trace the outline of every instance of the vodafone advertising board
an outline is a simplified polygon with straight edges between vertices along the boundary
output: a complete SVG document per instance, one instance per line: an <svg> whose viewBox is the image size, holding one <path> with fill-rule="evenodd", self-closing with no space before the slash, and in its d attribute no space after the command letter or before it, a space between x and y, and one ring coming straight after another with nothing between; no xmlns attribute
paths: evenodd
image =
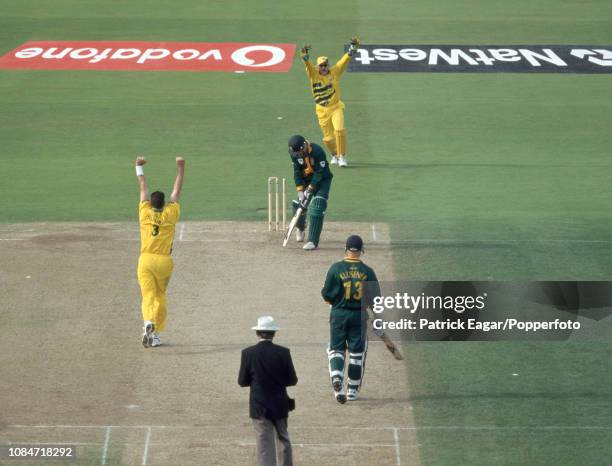
<svg viewBox="0 0 612 466"><path fill-rule="evenodd" d="M295 44L221 43L146 42L88 41L35 41L25 43L0 58L0 68L29 69L69 69L92 70L134 70L211 71L289 72L295 51Z"/></svg>

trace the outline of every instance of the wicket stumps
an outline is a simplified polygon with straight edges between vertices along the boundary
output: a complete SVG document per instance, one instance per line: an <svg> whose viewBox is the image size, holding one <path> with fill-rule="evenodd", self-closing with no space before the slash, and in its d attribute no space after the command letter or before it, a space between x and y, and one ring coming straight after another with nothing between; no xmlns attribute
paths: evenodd
<svg viewBox="0 0 612 466"><path fill-rule="evenodd" d="M279 177L269 177L267 181L268 199L268 230L270 231L274 230L279 231ZM282 178L282 229L284 232L286 225L286 182L285 178ZM274 192L274 223L273 220L273 212L272 195Z"/></svg>

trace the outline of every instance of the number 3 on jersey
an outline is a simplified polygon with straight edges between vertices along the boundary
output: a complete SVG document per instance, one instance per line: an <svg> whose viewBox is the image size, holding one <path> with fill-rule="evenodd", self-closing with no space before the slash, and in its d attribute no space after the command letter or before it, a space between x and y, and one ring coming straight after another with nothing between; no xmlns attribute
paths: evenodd
<svg viewBox="0 0 612 466"><path fill-rule="evenodd" d="M356 301L361 300L362 296L362 281L357 281L353 282L352 280L343 281L343 286L345 289L345 301L355 300Z"/></svg>
<svg viewBox="0 0 612 466"><path fill-rule="evenodd" d="M157 236L159 233L159 225L155 225L157 224L153 225L152 236Z"/></svg>

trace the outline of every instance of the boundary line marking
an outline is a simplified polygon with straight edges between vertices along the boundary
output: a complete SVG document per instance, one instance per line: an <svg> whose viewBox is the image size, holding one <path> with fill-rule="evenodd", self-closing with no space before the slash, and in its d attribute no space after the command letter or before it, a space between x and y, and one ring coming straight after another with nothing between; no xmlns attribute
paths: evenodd
<svg viewBox="0 0 612 466"><path fill-rule="evenodd" d="M102 465L106 465L106 463L108 448L110 439L110 435L112 427L111 426L107 426L106 428L105 437L102 456Z"/></svg>

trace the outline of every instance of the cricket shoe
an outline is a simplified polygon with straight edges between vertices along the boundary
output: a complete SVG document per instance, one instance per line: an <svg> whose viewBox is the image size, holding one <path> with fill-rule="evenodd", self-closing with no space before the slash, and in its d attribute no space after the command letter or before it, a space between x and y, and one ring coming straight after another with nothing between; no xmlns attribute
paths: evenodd
<svg viewBox="0 0 612 466"><path fill-rule="evenodd" d="M308 241L303 247L303 249L308 251L317 249L317 247L312 241Z"/></svg>
<svg viewBox="0 0 612 466"><path fill-rule="evenodd" d="M158 347L162 345L159 334L155 332L153 332L152 337L152 341L150 344L151 347Z"/></svg>
<svg viewBox="0 0 612 466"><path fill-rule="evenodd" d="M342 391L334 393L336 401L341 404L345 404L347 400L347 395Z"/></svg>
<svg viewBox="0 0 612 466"><path fill-rule="evenodd" d="M356 401L359 397L359 391L356 389L352 388L348 388L347 390L346 397L347 401Z"/></svg>
<svg viewBox="0 0 612 466"><path fill-rule="evenodd" d="M338 163L338 158L334 155L332 155L330 162L331 165L337 165Z"/></svg>
<svg viewBox="0 0 612 466"><path fill-rule="evenodd" d="M152 346L153 341L153 337L154 325L151 321L146 321L143 328L144 332L142 338L142 343L145 348Z"/></svg>
<svg viewBox="0 0 612 466"><path fill-rule="evenodd" d="M344 167L348 166L348 163L345 156L339 156L338 159L338 163L339 167Z"/></svg>
<svg viewBox="0 0 612 466"><path fill-rule="evenodd" d="M333 377L331 382L332 384L333 389L335 393L338 393L342 391L343 385L342 378L338 376L334 377Z"/></svg>
<svg viewBox="0 0 612 466"><path fill-rule="evenodd" d="M299 242L304 242L305 238L305 231L301 230L297 229L299 230L296 230L296 241Z"/></svg>

